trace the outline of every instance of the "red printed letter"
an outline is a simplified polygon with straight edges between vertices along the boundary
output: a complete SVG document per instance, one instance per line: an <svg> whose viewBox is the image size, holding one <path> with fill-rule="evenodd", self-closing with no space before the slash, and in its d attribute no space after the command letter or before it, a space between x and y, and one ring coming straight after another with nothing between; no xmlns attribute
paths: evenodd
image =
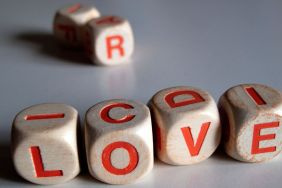
<svg viewBox="0 0 282 188"><path fill-rule="evenodd" d="M197 103L204 101L205 101L201 96L200 94L194 91L189 90L185 90L183 91L177 91L170 93L169 94L165 96L165 100L168 105L172 108L175 108L192 104ZM179 102L175 102L175 100L174 100L176 96L180 96L178 95L190 95L194 98L192 99L186 100Z"/></svg>
<svg viewBox="0 0 282 188"><path fill-rule="evenodd" d="M107 16L109 17L105 17L101 19L100 19L97 21L96 22L97 25L106 24L111 24L120 23L123 21L121 20L117 17L113 16Z"/></svg>
<svg viewBox="0 0 282 188"><path fill-rule="evenodd" d="M44 165L42 161L41 153L40 152L40 148L37 146L32 146L31 148L30 146L30 151L32 158L36 174L36 177L40 178L43 177L63 176L63 171L61 170L52 170L48 171L44 169Z"/></svg>
<svg viewBox="0 0 282 188"><path fill-rule="evenodd" d="M182 133L186 142L186 144L188 147L189 151L192 157L193 156L197 156L199 153L201 149L203 142L205 138L211 122L205 122L207 123L203 123L197 140L195 145L195 143L191 132L191 128L189 127L187 127L181 128Z"/></svg>
<svg viewBox="0 0 282 188"><path fill-rule="evenodd" d="M103 150L102 157L102 163L105 169L111 173L117 175L125 175L131 173L136 167L138 163L139 157L138 158L138 153L135 147L129 143L120 141L119 142L115 142L110 144ZM111 152L118 148L121 148L126 149L129 155L129 163L125 168L119 169L113 166L111 162Z"/></svg>
<svg viewBox="0 0 282 188"><path fill-rule="evenodd" d="M75 28L73 26L65 25L57 25L56 27L60 30L64 32L65 32L65 39L72 42L76 42L77 40Z"/></svg>
<svg viewBox="0 0 282 188"><path fill-rule="evenodd" d="M65 116L65 114L63 113L55 113L53 114L43 114L27 115L25 118L25 120L29 120L27 121L33 120L37 120L52 119L57 119L64 118Z"/></svg>
<svg viewBox="0 0 282 188"><path fill-rule="evenodd" d="M72 6L67 9L68 14L69 13L73 13L77 11L77 10L81 8L81 4L76 4Z"/></svg>
<svg viewBox="0 0 282 188"><path fill-rule="evenodd" d="M249 88L245 88L245 89L250 97L252 98L254 102L258 105L263 105L267 103L263 100L263 99L257 92L253 87L247 87Z"/></svg>
<svg viewBox="0 0 282 188"><path fill-rule="evenodd" d="M105 107L100 111L100 115L101 117L105 122L117 124L115 123L122 123L130 121L136 116L134 115L127 115L119 119L114 119L109 116L109 113L111 109L119 107L120 108L128 109L132 109L134 108L130 105L123 103L119 103L115 104L112 104Z"/></svg>
<svg viewBox="0 0 282 188"><path fill-rule="evenodd" d="M113 50L117 50L119 52L120 56L124 56L124 50L122 46L124 41L123 37L120 35L112 35L114 36L110 36L106 37L106 41L107 55L108 59L112 59L112 54Z"/></svg>
<svg viewBox="0 0 282 188"><path fill-rule="evenodd" d="M269 123L255 124L254 127L253 136L252 147L251 154L256 154L272 152L276 151L276 147L274 146L269 147L261 148L259 146L260 141L266 140L270 140L275 139L275 134L260 135L261 128L262 129L263 129L279 127L279 122L271 122Z"/></svg>

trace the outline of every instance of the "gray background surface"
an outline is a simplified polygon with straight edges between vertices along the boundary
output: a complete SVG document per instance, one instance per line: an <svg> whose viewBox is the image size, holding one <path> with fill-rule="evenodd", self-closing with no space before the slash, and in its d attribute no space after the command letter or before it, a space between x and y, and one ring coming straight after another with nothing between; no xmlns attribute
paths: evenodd
<svg viewBox="0 0 282 188"><path fill-rule="evenodd" d="M281 90L282 86L281 76L282 44L282 0L241 0L231 1L227 0L161 1L106 0L100 1L79 1L95 6L104 14L114 14L127 18L131 23L135 34L136 46L131 65L112 67L101 67L93 66L81 53L60 48L53 40L51 27L54 11L60 7L73 2L69 1L47 0L27 0L23 1L1 0L0 5L0 106L0 187L26 187L33 186L17 176L13 170L9 152L9 143L11 123L17 112L31 105L46 102L60 102L72 105L78 109L82 118L88 108L99 101L115 98L133 99L146 103L155 92L163 88L180 85L196 86L210 92L217 100L222 93L231 86L241 83L262 83ZM237 162L218 150L212 157L205 161L196 165L174 167L156 161L153 171L145 178L137 183L123 187L230 187L281 187L282 165L280 156L271 162L259 164L249 164ZM85 171L72 181L55 187L103 187L108 186L93 179Z"/></svg>

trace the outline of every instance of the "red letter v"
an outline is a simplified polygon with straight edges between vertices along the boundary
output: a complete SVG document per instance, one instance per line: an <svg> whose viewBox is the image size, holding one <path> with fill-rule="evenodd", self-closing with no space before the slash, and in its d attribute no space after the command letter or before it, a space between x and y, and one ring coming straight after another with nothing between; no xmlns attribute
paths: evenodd
<svg viewBox="0 0 282 188"><path fill-rule="evenodd" d="M207 123L203 123L197 140L195 145L194 140L191 132L191 128L189 127L185 127L181 128L182 133L184 137L185 141L191 155L192 156L197 156L199 153L201 149L203 142L205 138L211 122L205 122Z"/></svg>

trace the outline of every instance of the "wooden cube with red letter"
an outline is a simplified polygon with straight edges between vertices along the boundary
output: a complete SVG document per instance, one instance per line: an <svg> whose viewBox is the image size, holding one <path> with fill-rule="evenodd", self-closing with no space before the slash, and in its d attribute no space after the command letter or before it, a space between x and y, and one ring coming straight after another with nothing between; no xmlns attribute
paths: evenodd
<svg viewBox="0 0 282 188"><path fill-rule="evenodd" d="M130 25L128 21L120 17L114 16L102 16L99 18L89 21L85 29L84 38L84 43L86 52L92 61L94 63L102 65L117 65L126 63L130 62L129 59L133 52L134 46L134 39L132 30Z"/></svg>
<svg viewBox="0 0 282 188"><path fill-rule="evenodd" d="M224 132L223 136L224 136L223 140L225 147L226 153L235 159L246 162L260 162L270 160L281 152L282 146L282 129L281 125L282 117L282 96L281 92L267 86L258 84L243 84L231 88L222 95L219 102L219 107L222 118L222 125Z"/></svg>
<svg viewBox="0 0 282 188"><path fill-rule="evenodd" d="M137 102L126 100L109 100L97 104L90 108L86 114L85 121L85 136L88 167L91 175L101 181L111 184L125 184L134 182L142 177L152 170L153 164L153 151L152 130L150 112L147 106Z"/></svg>
<svg viewBox="0 0 282 188"><path fill-rule="evenodd" d="M221 132L220 119L216 104L213 98L206 92L197 88L191 87L175 87L166 89L160 91L153 96L149 103L152 114L156 141L156 152L159 159L166 163L174 165L185 165L200 162L208 158L216 149L220 142Z"/></svg>
<svg viewBox="0 0 282 188"><path fill-rule="evenodd" d="M82 46L82 36L83 26L91 19L99 17L100 15L99 11L94 7L90 6L86 6L79 4L75 4L59 9L56 14L54 18L53 29L55 37L62 43L68 46L73 47L77 47Z"/></svg>
<svg viewBox="0 0 282 188"><path fill-rule="evenodd" d="M14 119L12 130L12 139L11 144L13 161L16 170L20 176L29 181L38 184L44 184L46 185L62 183L74 178L80 171L77 143L77 134L78 112L73 107L62 104L42 104L38 105L32 106L20 112Z"/></svg>

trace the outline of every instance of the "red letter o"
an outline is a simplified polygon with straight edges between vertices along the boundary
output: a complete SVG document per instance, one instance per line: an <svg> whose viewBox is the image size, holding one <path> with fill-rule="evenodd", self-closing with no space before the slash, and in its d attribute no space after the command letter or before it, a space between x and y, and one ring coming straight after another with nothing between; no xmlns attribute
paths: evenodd
<svg viewBox="0 0 282 188"><path fill-rule="evenodd" d="M124 175L128 174L133 171L136 167L138 163L139 157L138 158L138 153L135 147L129 143L127 142L120 141L109 144L103 151L102 156L102 163L105 169L111 173L117 175ZM111 152L118 148L121 148L126 149L129 155L129 163L125 168L119 169L113 166L111 162Z"/></svg>

